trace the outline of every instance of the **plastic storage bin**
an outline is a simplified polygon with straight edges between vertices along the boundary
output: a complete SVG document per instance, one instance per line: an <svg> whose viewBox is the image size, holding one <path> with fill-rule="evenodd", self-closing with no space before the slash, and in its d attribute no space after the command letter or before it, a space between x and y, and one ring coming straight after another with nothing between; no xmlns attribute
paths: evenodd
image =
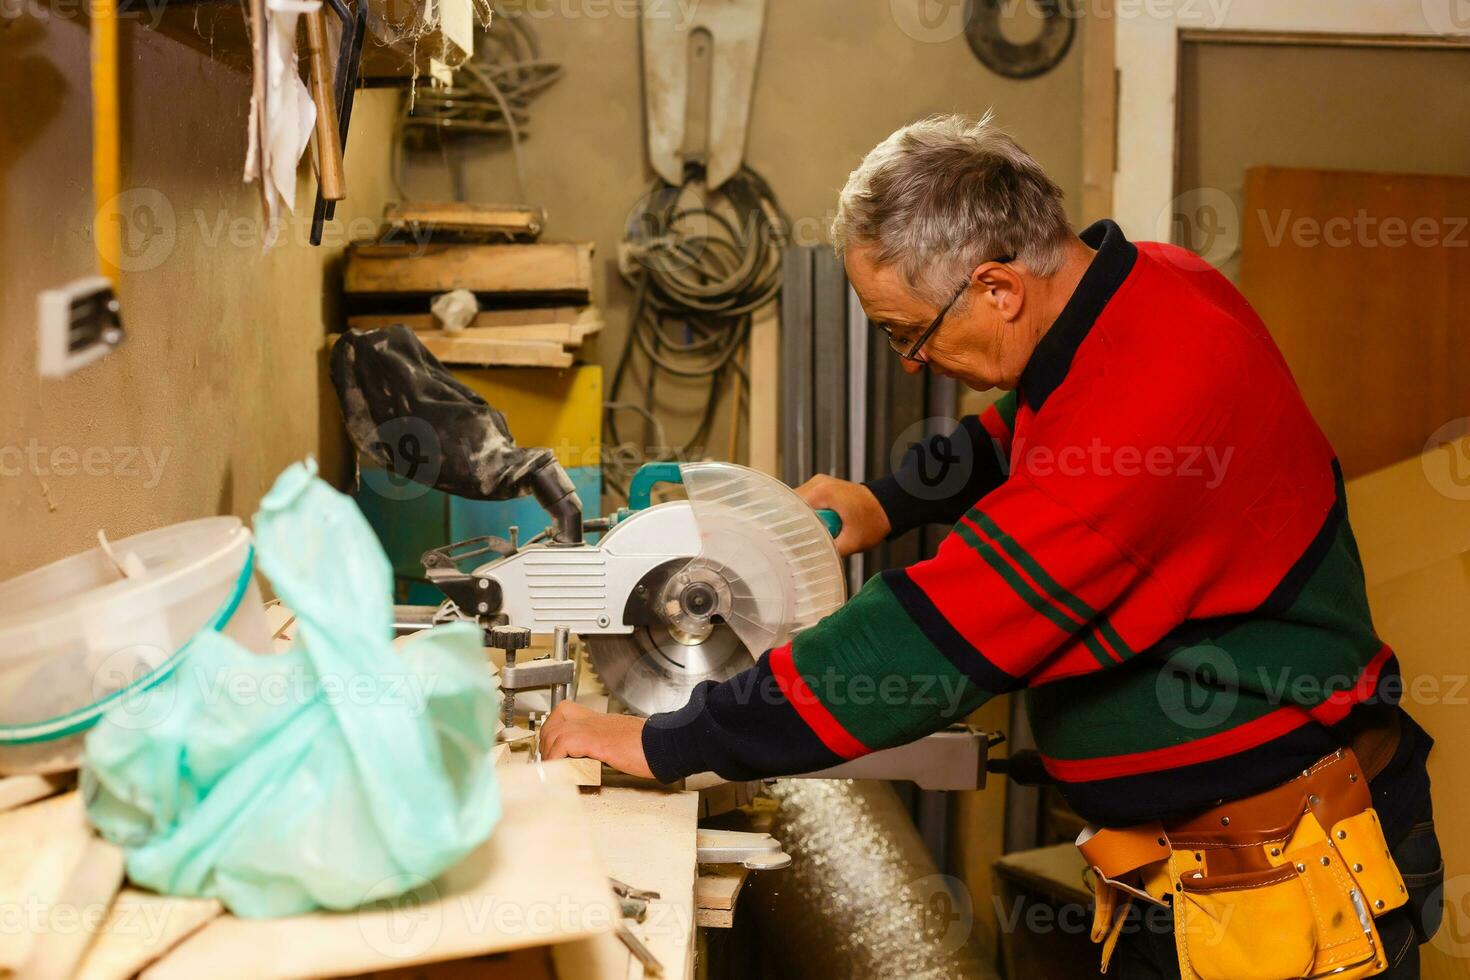
<svg viewBox="0 0 1470 980"><path fill-rule="evenodd" d="M148 687L170 674L188 640L203 627L215 625L248 649L269 652L270 632L253 574L252 536L237 517L213 517L172 525L111 543L118 560L134 554L145 568L141 575L126 578L99 546L0 584L0 773L64 771L78 766L84 737L102 712L134 690Z"/></svg>

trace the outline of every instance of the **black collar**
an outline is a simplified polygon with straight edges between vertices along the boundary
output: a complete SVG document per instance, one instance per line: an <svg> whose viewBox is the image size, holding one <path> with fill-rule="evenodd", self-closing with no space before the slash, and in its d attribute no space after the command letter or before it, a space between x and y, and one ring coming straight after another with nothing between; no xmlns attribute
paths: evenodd
<svg viewBox="0 0 1470 980"><path fill-rule="evenodd" d="M1078 235L1096 254L1060 315L1038 344L1020 378L1020 394L1033 411L1039 411L1046 400L1067 376L1075 353L1088 335L1095 321L1132 270L1137 257L1137 248L1125 238L1116 222L1104 218Z"/></svg>

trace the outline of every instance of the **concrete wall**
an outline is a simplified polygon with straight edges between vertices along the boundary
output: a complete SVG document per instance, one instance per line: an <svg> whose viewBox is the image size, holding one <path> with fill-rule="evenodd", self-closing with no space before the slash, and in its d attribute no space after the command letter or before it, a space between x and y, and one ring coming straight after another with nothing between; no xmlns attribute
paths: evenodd
<svg viewBox="0 0 1470 980"><path fill-rule="evenodd" d="M1050 74L1020 83L997 76L975 60L961 32L961 5L919 0L782 0L769 3L745 160L769 180L791 219L799 244L823 243L839 189L865 153L898 126L930 113L996 111L998 119L1046 166L1067 192L1074 219L1080 206L1081 30L1064 62ZM624 337L630 292L616 271L616 251L628 213L648 188L637 20L625 14L636 6L624 0L527 0L528 19L543 41L545 56L567 65L567 76L531 107L530 137L525 144L530 200L549 209L548 237L591 240L597 243L597 292L609 315L596 355L610 368ZM470 154L465 170L466 197L478 201L515 200L517 189L508 151ZM438 154L416 156L408 169L406 192L421 199L450 199L452 184ZM673 421L671 439L694 428L699 391L661 382L672 410L687 415L687 429ZM729 415L722 409L713 431L711 450L724 453Z"/></svg>
<svg viewBox="0 0 1470 980"><path fill-rule="evenodd" d="M123 23L124 186L135 196L134 252L120 290L128 341L114 354L61 381L36 377L35 293L96 270L91 241L90 107L87 28L73 19L24 16L0 22L0 269L0 538L0 579L89 546L99 527L115 538L164 524L216 513L253 514L260 496L283 467L308 453L318 453L329 476L344 466L335 407L318 355L332 303L330 283L340 248L313 249L305 244L314 184L304 173L297 196L308 216L286 226L283 245L263 253L258 191L241 183L250 78L172 40ZM347 158L350 199L338 214L370 234L384 202L390 94L369 92L359 99Z"/></svg>

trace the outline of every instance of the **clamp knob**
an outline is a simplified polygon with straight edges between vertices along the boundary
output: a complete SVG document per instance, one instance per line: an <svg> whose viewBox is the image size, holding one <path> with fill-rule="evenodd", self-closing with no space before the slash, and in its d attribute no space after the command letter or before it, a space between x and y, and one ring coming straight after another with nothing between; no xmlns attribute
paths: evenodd
<svg viewBox="0 0 1470 980"><path fill-rule="evenodd" d="M489 644L494 648L507 651L512 651L529 648L531 641L531 629L524 627L505 625L498 625L491 627Z"/></svg>

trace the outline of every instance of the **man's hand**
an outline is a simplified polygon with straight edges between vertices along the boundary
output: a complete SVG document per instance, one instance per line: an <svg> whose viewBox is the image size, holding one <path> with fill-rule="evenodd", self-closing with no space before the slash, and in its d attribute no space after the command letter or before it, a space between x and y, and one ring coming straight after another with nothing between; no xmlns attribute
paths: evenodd
<svg viewBox="0 0 1470 980"><path fill-rule="evenodd" d="M843 557L872 548L883 541L892 528L883 508L871 491L865 486L826 475L817 475L795 490L813 509L834 509L841 518L843 527L835 542L839 553Z"/></svg>
<svg viewBox="0 0 1470 980"><path fill-rule="evenodd" d="M596 759L630 775L652 778L652 773L646 761L642 745L643 719L625 715L610 715L595 711L569 701L563 701L551 713L540 730L540 743L542 759L549 761L567 757Z"/></svg>

